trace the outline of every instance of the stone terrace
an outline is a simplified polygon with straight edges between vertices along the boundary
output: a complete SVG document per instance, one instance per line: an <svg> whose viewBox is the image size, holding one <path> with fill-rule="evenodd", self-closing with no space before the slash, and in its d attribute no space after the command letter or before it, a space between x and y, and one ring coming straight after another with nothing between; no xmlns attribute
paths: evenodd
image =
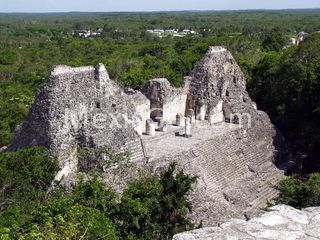
<svg viewBox="0 0 320 240"><path fill-rule="evenodd" d="M143 135L142 138L144 142L146 150L147 156L150 162L151 161L169 154L177 154L187 150L191 149L197 145L201 145L201 143L214 138L220 135L227 134L237 129L239 129L239 125L227 123L222 123L218 125L211 125L206 121L197 121L193 124L192 137L188 138L183 137L184 131L184 126L169 125L168 132L163 132L157 131L155 136ZM182 135L180 136L175 136L176 133Z"/></svg>

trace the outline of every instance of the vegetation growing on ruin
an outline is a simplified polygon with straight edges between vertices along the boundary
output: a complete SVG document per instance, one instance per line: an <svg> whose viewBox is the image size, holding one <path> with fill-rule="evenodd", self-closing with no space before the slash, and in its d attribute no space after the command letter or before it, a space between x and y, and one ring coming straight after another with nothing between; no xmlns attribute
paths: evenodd
<svg viewBox="0 0 320 240"><path fill-rule="evenodd" d="M14 152L0 153L0 187L1 191L0 200L0 239L111 239L171 239L173 234L183 231L193 229L193 224L185 217L191 210L191 204L187 198L196 179L176 169L176 164L172 164L159 175L147 174L140 179L131 180L121 197L99 180L97 175L91 177L89 181L80 180L72 191L59 188L49 194L48 192L58 168L58 162L53 158L49 157L47 150L37 147L30 147Z"/></svg>
<svg viewBox="0 0 320 240"><path fill-rule="evenodd" d="M78 162L78 167L80 172L89 173L101 172L109 168L114 166L123 167L129 164L129 154L125 152L126 153L117 153L108 146L102 146L95 149L86 147L84 148L80 148L77 154Z"/></svg>

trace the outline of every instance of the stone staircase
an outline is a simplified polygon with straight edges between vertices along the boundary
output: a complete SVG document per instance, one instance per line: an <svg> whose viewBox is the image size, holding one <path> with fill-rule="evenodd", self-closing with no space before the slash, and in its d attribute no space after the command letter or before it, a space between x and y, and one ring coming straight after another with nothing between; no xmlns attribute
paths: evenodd
<svg viewBox="0 0 320 240"><path fill-rule="evenodd" d="M200 162L205 163L203 167L204 169L204 178L206 178L207 186L209 192L215 193L220 190L228 186L242 178L248 174L248 170L242 159L237 157L235 153L237 148L230 144L227 144L223 141L219 141L219 139L216 139L205 142L201 147L199 147L193 151L201 158Z"/></svg>
<svg viewBox="0 0 320 240"><path fill-rule="evenodd" d="M278 196L278 192L271 186L282 178L284 173L275 167L272 162L273 151L266 142L262 141L257 144L248 142L244 142L241 144L222 138L216 138L205 143L200 147L193 149L195 155L199 156L198 162L205 162L202 175L207 184L206 193L215 201L213 209L217 213L223 213L225 208L228 208L228 216L231 217L243 215L246 211L251 211L267 207L267 203ZM223 194L226 190L236 191L240 194L234 197L240 202L230 204ZM238 204L243 206L236 206Z"/></svg>
<svg viewBox="0 0 320 240"><path fill-rule="evenodd" d="M127 143L120 149L119 153L121 153L128 152L130 156L130 161L137 163L143 163L147 160L146 159L144 152L143 145L140 138L139 138L135 140Z"/></svg>

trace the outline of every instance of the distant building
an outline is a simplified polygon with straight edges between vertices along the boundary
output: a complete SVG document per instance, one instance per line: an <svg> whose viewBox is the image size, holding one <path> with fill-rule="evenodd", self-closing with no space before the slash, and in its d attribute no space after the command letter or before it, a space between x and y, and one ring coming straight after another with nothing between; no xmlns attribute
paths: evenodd
<svg viewBox="0 0 320 240"><path fill-rule="evenodd" d="M101 28L96 31L90 30L85 30L77 32L77 35L80 37L88 38L89 37L96 37L101 35L103 31Z"/></svg>
<svg viewBox="0 0 320 240"><path fill-rule="evenodd" d="M180 32L179 33L179 29L165 29L167 30L159 29L152 29L154 30L149 29L145 31L148 32L146 33L152 34L161 38L167 36L180 37L184 37L189 34L198 35L198 33L196 31L188 29L185 29Z"/></svg>
<svg viewBox="0 0 320 240"><path fill-rule="evenodd" d="M297 45L297 39L295 38L290 38L287 43L284 47L285 49L295 45Z"/></svg>

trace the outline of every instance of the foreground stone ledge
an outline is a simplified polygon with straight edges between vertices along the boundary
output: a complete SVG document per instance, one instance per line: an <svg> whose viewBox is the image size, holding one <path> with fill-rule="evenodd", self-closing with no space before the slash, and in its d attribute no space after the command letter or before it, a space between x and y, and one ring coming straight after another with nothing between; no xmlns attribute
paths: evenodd
<svg viewBox="0 0 320 240"><path fill-rule="evenodd" d="M240 219L231 219L217 227L204 228L175 235L172 240L216 240L220 239L233 240L249 240L253 239L276 240L306 239L311 240L320 239L320 207L307 208L302 210L298 210L289 206L283 205L278 205L268 209L268 210L259 217L253 218L251 220L247 221Z"/></svg>

